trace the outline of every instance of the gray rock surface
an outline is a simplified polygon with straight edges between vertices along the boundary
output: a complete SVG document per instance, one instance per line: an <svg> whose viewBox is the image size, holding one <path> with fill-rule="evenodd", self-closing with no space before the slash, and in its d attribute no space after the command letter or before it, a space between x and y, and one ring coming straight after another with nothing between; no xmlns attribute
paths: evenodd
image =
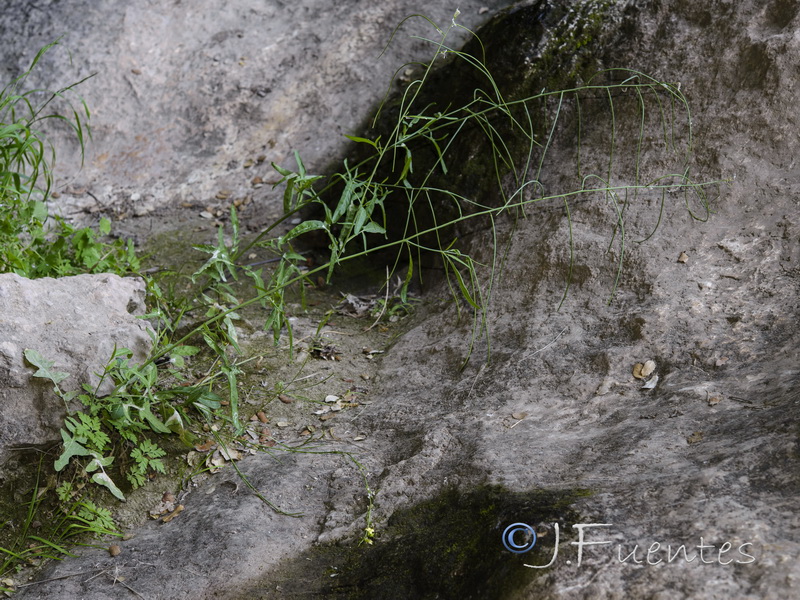
<svg viewBox="0 0 800 600"><path fill-rule="evenodd" d="M357 472L328 455L255 456L240 463L253 484L288 506L304 505L306 516L297 520L276 515L245 490L236 475L226 474L189 494L186 511L172 523L139 527L117 559L98 549L82 549L79 557L50 566L42 583L24 589L21 598L114 598L123 593L116 578L145 598L703 598L788 599L797 597L800 566L798 435L798 266L799 259L796 66L800 61L797 3L787 0L695 3L665 0L616 3L606 22L597 67L631 67L667 81L680 81L692 107L694 172L698 180L726 178L706 224L691 219L677 201L668 205L658 233L645 244L630 244L615 300L607 304L615 275L615 256L606 254L614 217L601 201L574 205L571 230L560 205L536 207L517 225L489 316L491 361L481 346L463 371L459 369L471 329L446 302L435 306L380 359L381 381L367 408L338 416L342 427L367 433L363 442L328 446L354 451L368 471L379 535L373 550L349 549L365 523L364 484ZM610 128L603 107L587 107L586 164L607 157ZM503 528L516 521L532 524L542 540L531 553L515 557L502 548ZM556 185L575 176L569 139L553 149L543 179ZM630 240L651 229L660 204L644 196L631 205ZM486 41L518 58L536 60L537 48L509 34ZM576 241L576 281L560 311L570 231ZM631 373L635 364L653 360L659 383L648 391ZM587 540L611 543L585 547L578 565L575 524L609 524L586 533ZM556 521L561 527L560 553L551 568L534 571L523 566L548 562ZM465 247L483 261L492 236L478 230ZM539 23L538 10L520 11L510 29L518 33ZM306 88L286 88L280 102L300 106ZM633 164L622 160L614 176L631 181ZM647 166L665 166L657 149L650 148ZM683 544L692 560L667 558ZM498 222L501 238L512 230L511 222ZM299 18L306 4L287 6ZM636 560L620 561L638 546ZM524 61L507 69L524 73Z"/></svg>
<svg viewBox="0 0 800 600"><path fill-rule="evenodd" d="M221 208L224 216L231 201L253 201L247 222L254 227L279 214L270 183L278 180L269 162L295 167L293 151L299 148L309 172L321 171L342 152L346 134L354 134L369 117L370 108L385 95L393 74L403 63L428 58L430 45L411 36L431 33L420 18L408 21L382 56L394 28L407 16L420 12L443 26L451 20L457 5L442 0L421 4L408 0L380 3L349 0L333 4L320 0L297 2L246 0L223 6L212 0L161 3L70 0L66 2L12 3L0 16L0 31L15 31L2 42L5 76L12 77L27 68L39 48L61 36L61 46L49 52L30 81L51 89L94 75L76 90L87 102L92 113L93 136L83 170L75 147L58 130L52 132L57 139L61 197L53 207L80 223L92 218L98 210L134 218L134 227L122 222L114 229L142 239L145 233L163 230L163 211L192 204L191 222L202 223L198 215L207 208ZM507 1L461 1L459 23L474 28ZM254 177L261 177L266 184L252 184Z"/></svg>
<svg viewBox="0 0 800 600"><path fill-rule="evenodd" d="M31 280L12 274L0 274L0 433L0 477L5 472L4 463L14 455L13 447L37 445L58 441L66 410L62 400L54 394L50 380L33 377L34 369L26 363L23 353L27 349L35 350L46 359L54 362L54 370L70 374L58 386L64 391L82 390L82 383L97 387L100 382L97 372L102 374L116 347L131 349L134 361L144 361L151 345L146 322L136 317L144 314L145 285L141 279L105 274ZM107 391L112 382L105 381L99 391Z"/></svg>

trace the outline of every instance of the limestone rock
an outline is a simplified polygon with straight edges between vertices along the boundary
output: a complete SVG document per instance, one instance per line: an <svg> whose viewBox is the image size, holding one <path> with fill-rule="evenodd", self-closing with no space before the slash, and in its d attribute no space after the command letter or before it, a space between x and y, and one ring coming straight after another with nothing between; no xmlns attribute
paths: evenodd
<svg viewBox="0 0 800 600"><path fill-rule="evenodd" d="M144 361L151 344L146 322L136 317L144 313L145 286L143 280L106 274L32 280L13 274L1 274L0 279L0 433L0 473L14 446L42 444L56 440L65 412L63 401L52 392L52 385L48 380L32 377L34 369L25 362L23 353L27 349L33 349L55 364L56 369L71 375L58 385L63 391L80 390L84 382L96 387L100 381L99 377L116 347L131 349L135 361ZM109 390L112 383L103 381L100 392Z"/></svg>
<svg viewBox="0 0 800 600"><path fill-rule="evenodd" d="M797 2L640 0L614 3L593 56L598 68L629 67L681 84L691 100L697 177L730 179L735 185L721 186L709 223L697 223L686 214L683 198L668 193L661 228L646 244L631 244L614 302L607 303L616 272L608 241L618 215L605 201L574 203L569 224L562 206L541 205L516 222L488 317L493 358L477 343L471 363L460 369L469 338L453 304L425 315L382 356L369 406L337 414L337 427L367 435L359 445L329 443L328 449L353 453L365 471L343 468L339 454L293 452L279 461L263 452L243 460L240 468L253 486L290 508L301 505L306 516L293 520L266 509L231 473L191 495L182 517L166 524L146 523L115 560L105 549L85 548L40 575L41 584L22 589L19 598L113 598L115 576L147 598L504 598L752 598L776 600L795 597L800 571L798 435L800 371L797 291L800 229L796 203L799 177L795 74L800 55ZM525 33L539 30L583 2L540 1L512 10L481 32L487 52L506 61L501 88L537 95L545 85L526 79L530 65L552 58L552 71L570 72L576 52L545 56ZM610 139L619 140L615 161L630 182L647 166L668 164L657 154L631 160L640 126L633 101L615 113L616 131L611 131L607 99L599 94L582 104L581 166L607 168ZM574 134L554 141L540 181L554 189L578 175ZM647 237L660 213L661 196L628 199L629 240ZM541 542L527 554L514 556L503 545L504 528L514 523L532 524ZM374 545L357 546L341 536L367 524L364 475L377 495L371 516L378 532ZM449 178L471 185L479 173L474 158L486 150L464 146L462 160L449 160ZM490 265L491 256L477 254L513 228L498 219L499 237L473 230L460 247ZM657 363L660 383L647 393L630 376L631 364L648 357ZM309 109L302 87L272 89L292 117ZM582 563L577 562L577 524L610 524L586 531L586 542L607 542L583 548ZM556 523L561 525L561 551L551 568L535 571L524 564L544 565L552 554ZM296 58L321 71L330 57L323 48ZM284 11L303 24L313 2L288 3ZM575 240L573 284L563 305L560 300L571 259L569 240ZM645 139L663 141L663 129L648 124ZM575 41L579 28L567 28L554 42ZM460 514L458 527L442 527L453 514ZM674 261L682 250L692 259L684 265ZM726 401L709 407L710 392Z"/></svg>

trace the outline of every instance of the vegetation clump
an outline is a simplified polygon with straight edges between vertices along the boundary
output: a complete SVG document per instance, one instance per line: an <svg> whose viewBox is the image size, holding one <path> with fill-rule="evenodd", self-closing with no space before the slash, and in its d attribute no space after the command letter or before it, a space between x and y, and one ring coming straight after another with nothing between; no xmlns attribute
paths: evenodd
<svg viewBox="0 0 800 600"><path fill-rule="evenodd" d="M309 173L298 153L294 170L274 165L283 187L283 217L251 240L241 238L237 211L232 205L227 233L221 226L215 243L195 246L207 259L190 277L170 272L145 275L131 242L105 242L111 223L102 219L98 229L76 229L48 211L54 151L37 126L49 118L70 124L83 152L90 114L83 100L68 101L78 83L47 95L45 101L36 105L34 92L21 91L30 69L0 92L0 271L35 277L106 271L146 277L149 311L145 318L153 325L153 352L143 364L132 364L130 352L120 347L101 376L114 383L114 393L101 398L95 388L66 393L57 387L64 375L54 370L44 349L29 349L25 356L37 376L49 379L67 406L77 398L83 409L67 414L61 433L63 442L52 468L63 478L55 489L65 515L50 547L66 555L60 543L77 531L112 532L114 523L86 492L91 482L123 501L126 488L142 487L152 475L170 469L160 439L175 435L190 448L209 435L230 455L232 441L247 437L239 386L245 363L239 341L243 309L258 304L264 312L263 328L292 352L294 343L289 294L305 308L306 292L323 279L329 283L342 264L378 254L394 256L387 271L386 289L404 266L395 292L378 304L374 316L400 317L410 310L409 286L430 256L440 264L457 310L473 324L465 362L486 329L486 316L505 250L495 227L500 219L520 220L535 205L561 203L568 218L573 204L581 199L604 202L614 214L610 245L616 245L620 269L625 251L627 205L641 193L658 194L662 211L669 193L679 192L694 216L705 219L705 213L692 212L698 204L707 212L706 183L693 182L686 169L645 178L639 168L645 140L641 129L634 147L635 180L622 184L614 170L616 120L614 115L621 98L633 98L639 123L653 113L662 122L666 149L686 163L691 153L691 117L681 88L634 71L613 70L564 89L544 89L528 96L507 97L491 74L481 40L475 37L467 52L449 46L449 32L459 28L458 11L445 29L431 23L433 56L393 101L384 103L376 115L373 131L382 133L347 136L362 151L327 177ZM545 160L565 120L576 123L580 156L581 105L588 96L606 101L612 134L608 164L595 173L577 161L578 184L574 189L549 191L543 180ZM485 151L480 158L491 173L494 194L477 198L441 184L460 168L459 147L477 138ZM435 63L444 56L472 72L475 86L455 104L430 102L428 88L436 82ZM458 240L458 227L477 218L487 224L492 240L488 261L478 262ZM21 548L33 538L29 528L23 527L13 548L0 548L8 558L0 567L0 577L27 558ZM309 235L324 238L328 260L311 267L299 247ZM348 455L364 477L369 507L362 541L368 545L378 539L372 517L374 492L360 463ZM206 356L210 368L199 378L187 366L195 357ZM270 266L244 263L254 249L269 256ZM312 216L276 236L277 228L299 213ZM70 117L47 110L55 100L66 101ZM567 34L575 44L583 44L592 27ZM38 493L29 503L31 523L40 500ZM680 124L687 133L682 143L673 133ZM176 293L176 279L191 292ZM32 68L52 44L38 52ZM253 448L266 445L260 440L248 442ZM257 489L253 492L277 510Z"/></svg>

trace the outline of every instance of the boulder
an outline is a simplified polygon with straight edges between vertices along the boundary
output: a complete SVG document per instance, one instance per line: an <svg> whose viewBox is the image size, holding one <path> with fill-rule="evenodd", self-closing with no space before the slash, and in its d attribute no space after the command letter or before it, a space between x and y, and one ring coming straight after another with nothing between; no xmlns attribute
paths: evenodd
<svg viewBox="0 0 800 600"><path fill-rule="evenodd" d="M70 374L58 386L64 391L82 390L83 383L95 388L101 383L98 374L102 374L115 349L127 348L132 351L134 361L144 361L152 344L146 322L136 317L144 314L145 284L140 278L123 278L112 274L82 275L57 279L47 278L32 280L13 274L0 274L0 433L0 475L3 464L14 454L14 447L40 445L57 441L66 411L63 401L53 391L53 384L47 379L32 377L36 369L26 362L23 354L26 349L34 350L54 364L53 370ZM100 385L99 393L107 392L113 385L107 380Z"/></svg>
<svg viewBox="0 0 800 600"><path fill-rule="evenodd" d="M138 218L115 222L115 231L139 238L145 232L164 231L163 209L190 205L194 208L182 217L199 226L205 222L198 215L209 207L224 218L232 202L248 213L242 224L258 226L277 216L279 192L270 185L280 178L269 163L295 168L294 149L299 149L310 173L322 171L341 151L347 134L355 134L369 116L368 109L385 95L390 78L399 65L428 57L428 45L409 34L428 35L430 27L419 18L406 22L387 48L394 26L420 9L414 0L386 3L348 3L332 6L324 0L305 0L301 4L252 0L224 6L213 0L157 4L140 0L117 6L88 0L75 0L67 7L55 1L34 9L24 5L9 5L0 15L0 30L21 32L0 40L0 80L7 81L23 72L41 47L59 38L62 46L49 51L31 77L32 87L58 88L91 76L67 97L76 102L78 93L90 108L93 133L84 164L68 129L46 127L56 144L60 172L71 179L56 186L62 196L51 207L80 224L99 211ZM466 0L460 3L460 24L473 28L507 3L503 0ZM457 4L443 1L427 3L424 14L444 26L452 18Z"/></svg>
<svg viewBox="0 0 800 600"><path fill-rule="evenodd" d="M296 521L268 510L231 472L191 493L180 519L138 527L117 558L94 547L49 567L21 598L116 597L118 578L142 597L167 598L691 598L783 599L796 597L800 570L798 435L798 313L799 251L796 70L799 61L797 2L640 0L627 2L526 2L494 20L483 33L487 53L500 58L501 90L540 92L543 83L527 78L546 58L555 74L583 73L586 66L636 69L682 86L691 106L693 168L698 180L724 179L705 224L692 219L678 195L668 194L662 215L658 196L630 198L627 258L617 281L618 242L608 250L616 215L602 199L572 205L570 224L561 203L531 207L523 219L496 220L500 241L509 242L486 321L492 349L482 340L463 369L472 323L459 318L453 302L435 302L447 290L431 289L423 318L379 359L380 380L367 405L337 415L337 430L364 432L357 444L327 438L325 449L354 453L375 495L368 508L361 473L340 466L326 454L257 455L240 463L249 483L279 502L308 507ZM620 129L612 130L605 96L583 105L582 156L587 166L608 161L610 140L618 142L614 174L622 183L635 181L640 168L671 166L659 159L665 131L645 121L643 161L629 160L637 142L636 101L615 115ZM543 167L541 182L553 187L575 180L575 138L567 127ZM495 239L488 229L476 227L461 238L461 249L488 265ZM572 9L608 6L599 32L559 26ZM511 540L503 535L515 522L530 525L539 540L519 555L508 548L528 541L524 526ZM453 161L450 179L472 185L475 165ZM369 513L377 532L373 545L355 546ZM561 303L570 257L570 235L574 241L573 282L565 302ZM640 241L662 217L660 230L645 243ZM480 148L462 148L469 159L481 154ZM552 50L540 46L543 28Z"/></svg>

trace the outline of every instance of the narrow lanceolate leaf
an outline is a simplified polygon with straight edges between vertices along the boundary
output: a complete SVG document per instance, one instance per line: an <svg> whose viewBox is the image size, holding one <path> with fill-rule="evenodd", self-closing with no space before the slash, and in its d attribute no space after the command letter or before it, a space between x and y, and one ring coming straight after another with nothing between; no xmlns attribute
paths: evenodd
<svg viewBox="0 0 800 600"><path fill-rule="evenodd" d="M78 555L71 553L65 548L57 544L51 540L46 539L38 536L32 535L28 535L29 538L55 550L61 554L71 557L77 557Z"/></svg>
<svg viewBox="0 0 800 600"><path fill-rule="evenodd" d="M480 310L480 306L470 293L466 283L458 267L458 263L464 264L468 270L470 276L470 280L474 288L475 276L474 269L470 261L465 261L461 259L461 254L457 251L446 251L443 255L454 274L460 290L465 300L474 308Z"/></svg>
<svg viewBox="0 0 800 600"><path fill-rule="evenodd" d="M146 404L140 408L140 415L148 424L152 430L158 433L170 433L170 430L152 413L148 405Z"/></svg>
<svg viewBox="0 0 800 600"><path fill-rule="evenodd" d="M470 305L476 309L480 309L480 307L469 292L462 276L458 269L454 268L453 270L455 274L459 287L463 297Z"/></svg>
<svg viewBox="0 0 800 600"><path fill-rule="evenodd" d="M308 220L299 224L279 239L281 244L281 245L299 236L311 231L327 229L327 225L323 222L318 220Z"/></svg>
<svg viewBox="0 0 800 600"><path fill-rule="evenodd" d="M376 141L361 137L348 135L345 134L344 138L345 137L350 140L359 143L365 143L377 149L378 149L378 145L377 145Z"/></svg>
<svg viewBox="0 0 800 600"><path fill-rule="evenodd" d="M363 227L369 216L366 210L363 206L359 206L357 211L353 225L353 235L357 235L362 232Z"/></svg>
<svg viewBox="0 0 800 600"><path fill-rule="evenodd" d="M385 234L386 230L377 223L373 221L370 221L363 227L362 232L365 233L370 233Z"/></svg>
<svg viewBox="0 0 800 600"><path fill-rule="evenodd" d="M344 190L343 190L339 200L331 218L331 223L337 223L342 216L346 215L352 205L355 194L356 188L360 186L360 182L356 181L349 177L346 181Z"/></svg>
<svg viewBox="0 0 800 600"><path fill-rule="evenodd" d="M229 400L231 408L231 417L234 423L234 427L236 428L237 435L240 434L243 429L239 419L238 406L238 389L237 374L240 372L234 367L223 367L222 370L227 377L229 384Z"/></svg>
<svg viewBox="0 0 800 600"><path fill-rule="evenodd" d="M406 180L408 174L413 172L413 161L412 154L409 148L405 147L405 144L402 144L406 151L406 155L403 169L399 178L397 179L400 181Z"/></svg>

